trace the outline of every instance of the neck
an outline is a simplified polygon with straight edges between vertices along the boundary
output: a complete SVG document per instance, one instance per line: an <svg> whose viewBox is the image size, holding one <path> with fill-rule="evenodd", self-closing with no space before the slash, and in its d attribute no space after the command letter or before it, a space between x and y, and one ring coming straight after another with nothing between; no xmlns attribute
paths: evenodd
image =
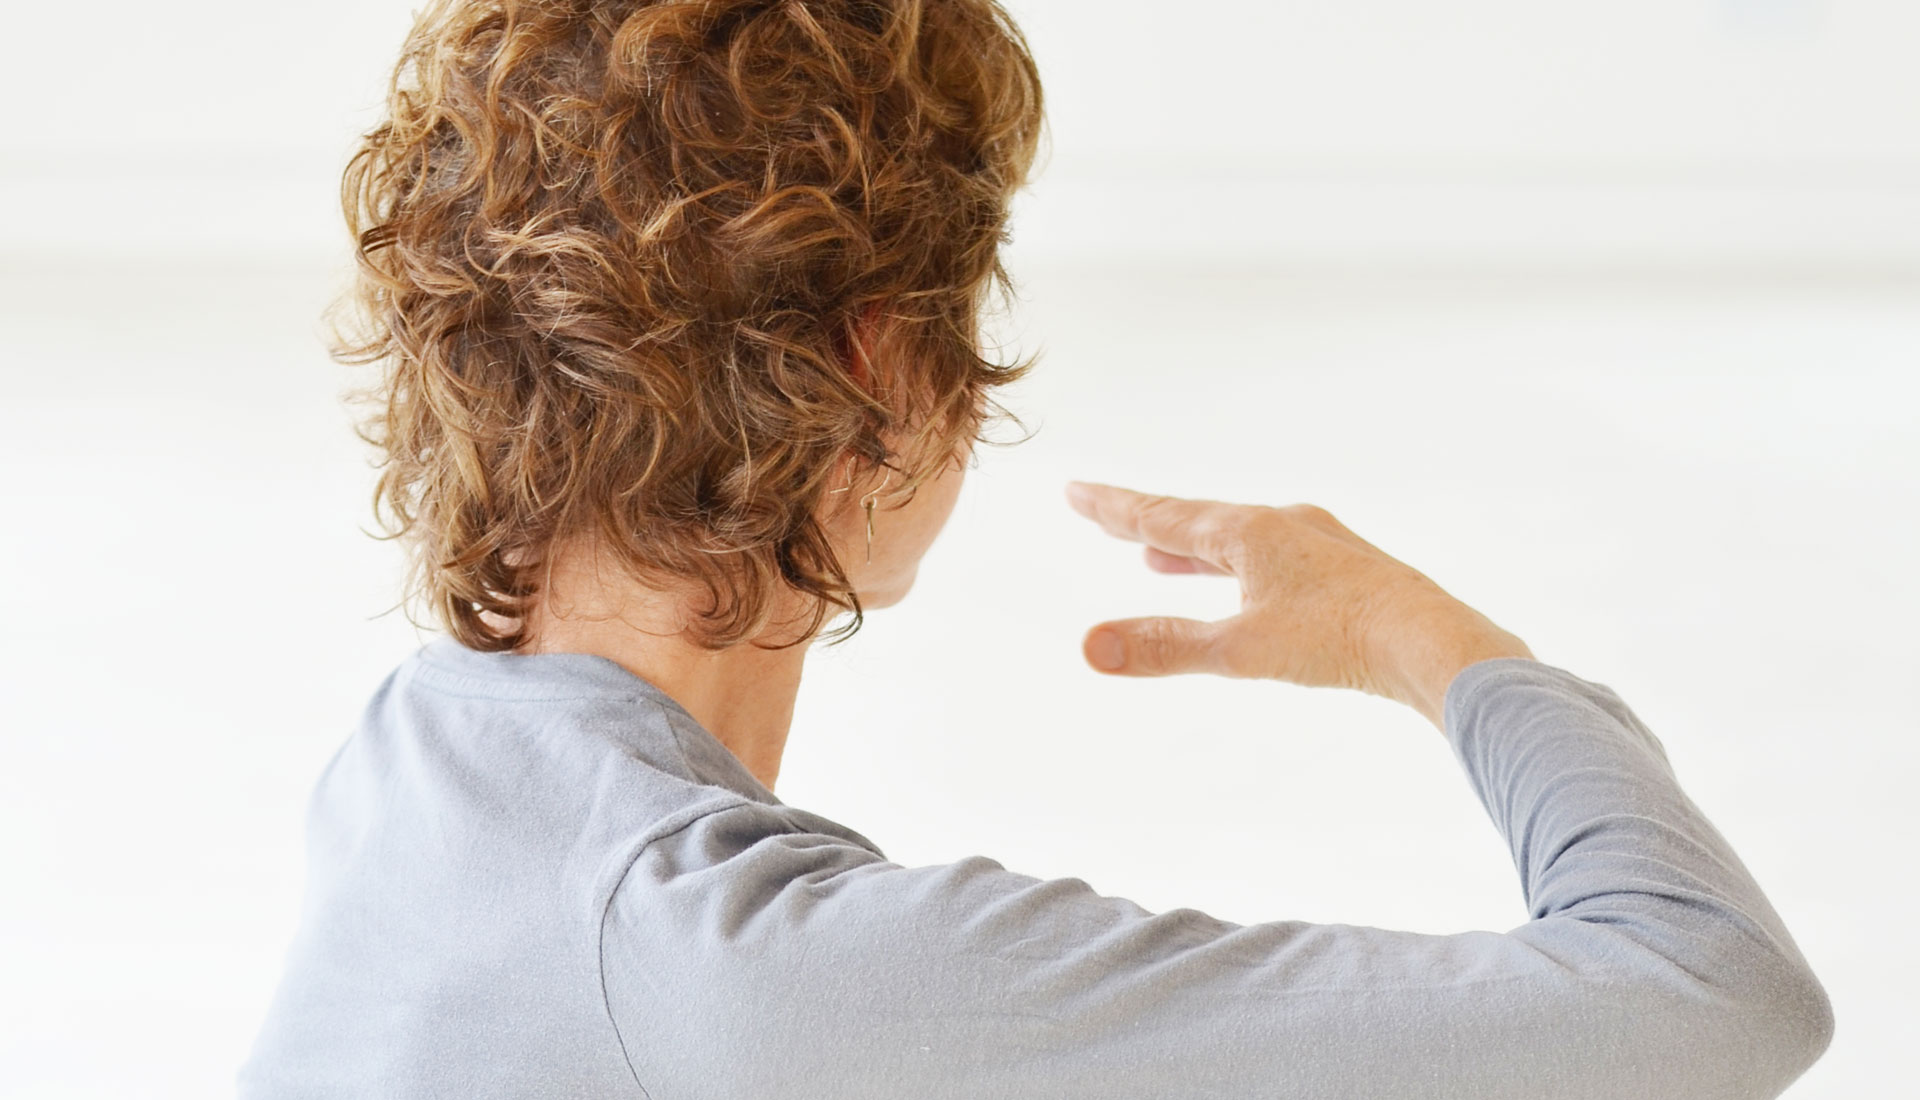
<svg viewBox="0 0 1920 1100"><path fill-rule="evenodd" d="M719 741L770 791L775 787L790 726L808 642L775 650L745 642L719 651L702 648L680 633L676 604L661 594L632 589L615 594L600 590L601 605L584 607L568 597L558 601L569 613L563 618L548 614L543 600L530 617L532 639L516 651L523 653L579 653L606 657L664 692ZM793 630L760 637L764 646L792 640Z"/></svg>
<svg viewBox="0 0 1920 1100"><path fill-rule="evenodd" d="M765 650L745 643L722 651L705 650L681 639L646 635L614 623L561 624L542 632L528 652L584 652L608 658L668 695L719 741L769 790L775 789L794 710L806 648L804 644L783 650Z"/></svg>

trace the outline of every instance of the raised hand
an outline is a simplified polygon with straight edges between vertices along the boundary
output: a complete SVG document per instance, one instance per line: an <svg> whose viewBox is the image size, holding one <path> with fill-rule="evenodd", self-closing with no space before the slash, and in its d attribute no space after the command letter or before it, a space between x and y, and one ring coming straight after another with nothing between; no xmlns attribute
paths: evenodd
<svg viewBox="0 0 1920 1100"><path fill-rule="evenodd" d="M1445 690L1453 675L1475 661L1504 656L1533 658L1525 643L1447 593L1424 575L1356 535L1324 509L1307 503L1273 507L1159 496L1097 483L1070 482L1066 493L1072 506L1114 536L1144 544L1146 563L1158 572L1229 575L1241 582L1241 612L1213 622L1174 617L1150 617L1102 622L1089 630L1082 649L1091 666L1114 675L1150 676L1198 672L1234 677L1279 679L1304 685L1352 688L1408 704L1441 727Z"/></svg>

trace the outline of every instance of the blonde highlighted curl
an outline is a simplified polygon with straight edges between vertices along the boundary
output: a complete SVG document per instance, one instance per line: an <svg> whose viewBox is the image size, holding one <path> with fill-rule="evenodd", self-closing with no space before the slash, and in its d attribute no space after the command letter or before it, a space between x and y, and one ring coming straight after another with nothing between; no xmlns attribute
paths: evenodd
<svg viewBox="0 0 1920 1100"><path fill-rule="evenodd" d="M892 470L891 494L931 478L988 424L989 391L1024 376L1033 360L999 364L979 354L979 315L991 292L1011 289L999 256L1011 198L1031 169L1042 127L1041 83L1022 35L993 0L442 0L420 15L393 77L385 121L366 136L343 176L343 207L357 243L356 321L333 349L340 361L384 365L357 431L380 451L375 516L410 552L407 588L462 645L489 652L516 649L558 542L585 535L642 581L695 582L709 595L689 634L716 649L759 636L786 588L817 598L808 637L838 608L853 613L835 641L859 630L862 608L819 520L838 455L851 450L869 473Z"/></svg>

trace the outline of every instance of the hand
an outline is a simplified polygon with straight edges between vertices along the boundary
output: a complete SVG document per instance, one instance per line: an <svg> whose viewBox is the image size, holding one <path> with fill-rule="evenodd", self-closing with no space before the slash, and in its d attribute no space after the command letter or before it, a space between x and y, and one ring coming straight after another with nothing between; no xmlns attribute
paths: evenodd
<svg viewBox="0 0 1920 1100"><path fill-rule="evenodd" d="M1354 534L1324 509L1309 504L1269 507L1157 496L1106 485L1071 481L1066 494L1073 507L1115 536L1144 543L1146 563L1158 572L1230 575L1241 581L1241 613L1212 623L1165 616L1111 621L1090 628L1082 647L1091 666L1116 675L1151 676L1196 672L1354 689L1406 703L1444 730L1444 694L1454 675L1476 661L1505 656L1534 658L1525 644L1443 590L1435 582Z"/></svg>

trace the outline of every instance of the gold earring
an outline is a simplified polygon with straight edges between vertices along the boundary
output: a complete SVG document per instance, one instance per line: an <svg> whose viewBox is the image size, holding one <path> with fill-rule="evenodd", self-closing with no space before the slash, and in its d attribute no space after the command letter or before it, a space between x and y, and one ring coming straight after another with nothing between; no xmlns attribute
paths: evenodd
<svg viewBox="0 0 1920 1100"><path fill-rule="evenodd" d="M867 562L871 564L872 556L873 522L874 509L878 496L890 480L891 471L888 470L881 486L875 490L865 498L864 503L866 514L867 538Z"/></svg>

